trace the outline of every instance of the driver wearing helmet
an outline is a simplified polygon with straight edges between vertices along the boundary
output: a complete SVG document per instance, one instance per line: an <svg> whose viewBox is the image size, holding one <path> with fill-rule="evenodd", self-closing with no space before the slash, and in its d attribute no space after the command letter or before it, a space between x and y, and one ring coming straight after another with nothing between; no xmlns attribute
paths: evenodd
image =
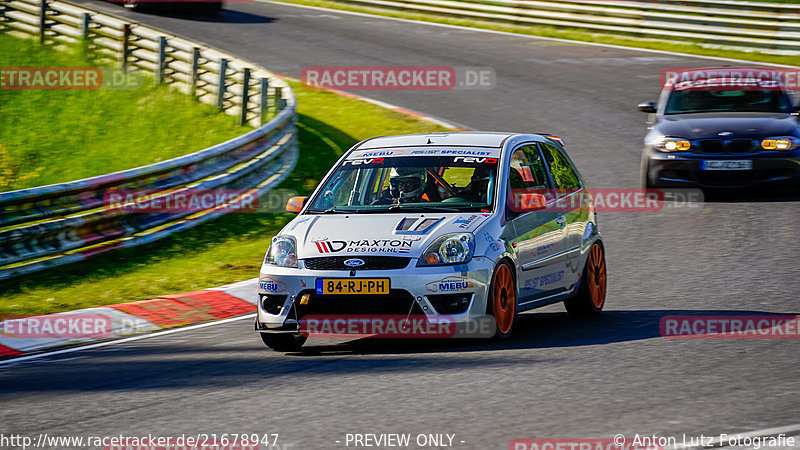
<svg viewBox="0 0 800 450"><path fill-rule="evenodd" d="M382 193L381 198L372 204L395 203L407 203L426 202L431 200L425 190L428 186L428 175L425 168L413 167L398 167L391 169L389 176L389 188Z"/></svg>
<svg viewBox="0 0 800 450"><path fill-rule="evenodd" d="M401 203L425 202L430 200L425 192L428 185L428 175L425 168L411 167L399 167L391 169L389 180L391 196L396 199Z"/></svg>

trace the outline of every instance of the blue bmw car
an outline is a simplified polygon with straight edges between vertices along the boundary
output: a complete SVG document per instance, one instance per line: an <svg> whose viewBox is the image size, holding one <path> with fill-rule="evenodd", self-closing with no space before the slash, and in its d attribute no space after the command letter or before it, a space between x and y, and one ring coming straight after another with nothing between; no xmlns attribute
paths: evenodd
<svg viewBox="0 0 800 450"><path fill-rule="evenodd" d="M647 102L639 104L640 111L650 113L649 130L645 138L641 166L642 184L644 188L744 188L762 185L800 188L800 123L797 118L800 105L794 103L789 91L779 83L759 84L721 79L711 80L701 74L714 73L714 69L699 69L695 71L678 74L678 79L693 80L687 83L666 83L658 102Z"/></svg>

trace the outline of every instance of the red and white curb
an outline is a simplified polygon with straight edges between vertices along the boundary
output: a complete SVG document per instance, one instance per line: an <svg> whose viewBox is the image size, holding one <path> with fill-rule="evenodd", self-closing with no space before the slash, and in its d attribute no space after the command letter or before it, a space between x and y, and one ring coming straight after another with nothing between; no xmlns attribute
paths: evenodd
<svg viewBox="0 0 800 450"><path fill-rule="evenodd" d="M257 278L233 284L199 291L164 296L153 299L133 302L9 320L15 323L11 327L5 319L0 325L0 357L14 357L64 346L85 344L209 321L232 317L254 312L257 299ZM48 337L39 337L46 328ZM88 331L82 328L86 323L90 322Z"/></svg>

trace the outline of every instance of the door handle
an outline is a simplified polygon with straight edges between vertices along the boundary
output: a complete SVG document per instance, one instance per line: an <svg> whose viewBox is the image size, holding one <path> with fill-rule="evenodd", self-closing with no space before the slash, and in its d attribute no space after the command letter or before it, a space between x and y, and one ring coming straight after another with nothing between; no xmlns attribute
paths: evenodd
<svg viewBox="0 0 800 450"><path fill-rule="evenodd" d="M566 220L565 216L562 215L557 217L556 221L559 226L560 227L564 227Z"/></svg>

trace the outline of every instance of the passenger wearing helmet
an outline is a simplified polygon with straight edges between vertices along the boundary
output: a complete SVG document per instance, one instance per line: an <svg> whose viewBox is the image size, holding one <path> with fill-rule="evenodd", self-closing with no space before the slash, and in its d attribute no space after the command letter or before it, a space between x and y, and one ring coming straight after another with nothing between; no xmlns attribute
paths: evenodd
<svg viewBox="0 0 800 450"><path fill-rule="evenodd" d="M486 203L488 191L492 175L492 170L487 168L477 168L474 172L469 183L460 194L469 200L475 202Z"/></svg>

